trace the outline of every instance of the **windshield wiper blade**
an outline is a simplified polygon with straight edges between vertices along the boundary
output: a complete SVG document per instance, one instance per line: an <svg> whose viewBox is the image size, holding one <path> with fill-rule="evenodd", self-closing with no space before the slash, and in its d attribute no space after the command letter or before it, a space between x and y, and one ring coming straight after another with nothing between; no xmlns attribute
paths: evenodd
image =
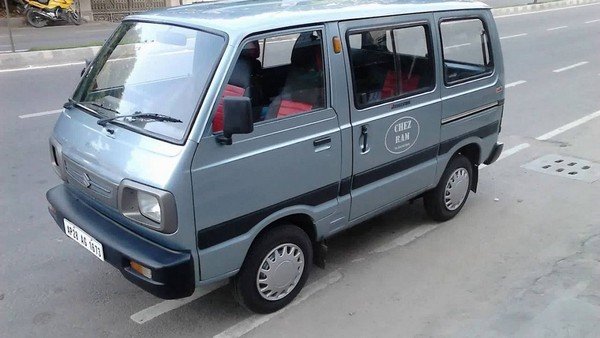
<svg viewBox="0 0 600 338"><path fill-rule="evenodd" d="M182 121L178 119L174 118L170 116L156 113L135 113L137 114L125 115L121 115L108 118L99 119L97 122L98 125L104 126L108 123L114 120L122 118L145 119L163 122L169 122L182 123Z"/></svg>

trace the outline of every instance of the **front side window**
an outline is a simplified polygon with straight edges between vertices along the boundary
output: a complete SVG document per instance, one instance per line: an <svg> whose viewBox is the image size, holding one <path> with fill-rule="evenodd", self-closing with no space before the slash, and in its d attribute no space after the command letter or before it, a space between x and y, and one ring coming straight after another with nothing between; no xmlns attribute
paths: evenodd
<svg viewBox="0 0 600 338"><path fill-rule="evenodd" d="M489 35L481 19L473 18L475 19L461 19L445 21L441 22L440 27L443 50L443 56L445 79L446 84L453 84L491 74L494 68L490 45Z"/></svg>
<svg viewBox="0 0 600 338"><path fill-rule="evenodd" d="M431 49L429 29L427 25L414 25L416 26L384 29L377 29L350 34L348 38L349 42L352 73L354 84L354 93L355 105L359 108L363 108L373 105L431 90L435 85L433 54Z"/></svg>
<svg viewBox="0 0 600 338"><path fill-rule="evenodd" d="M209 83L211 75L216 67L225 44L223 37L201 31L168 25L137 22L124 22L101 50L74 94L73 100L93 112L100 118L111 118L128 115L151 114L159 114L172 119L132 117L115 119L113 123L119 123L137 131L151 134L174 141L182 141L189 126L195 115L198 103Z"/></svg>
<svg viewBox="0 0 600 338"><path fill-rule="evenodd" d="M224 89L213 119L212 128L213 133L222 132L224 115L223 106L223 99L227 97L243 96L249 97L252 105L254 123L293 116L324 108L326 103L322 37L321 31L315 31L273 36L269 38L249 41L244 45L238 58L234 65L232 73Z"/></svg>

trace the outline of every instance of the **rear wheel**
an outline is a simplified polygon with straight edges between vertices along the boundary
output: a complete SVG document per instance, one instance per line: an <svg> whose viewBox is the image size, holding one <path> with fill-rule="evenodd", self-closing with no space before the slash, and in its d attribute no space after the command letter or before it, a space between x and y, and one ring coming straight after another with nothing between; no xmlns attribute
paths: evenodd
<svg viewBox="0 0 600 338"><path fill-rule="evenodd" d="M429 216L437 221L445 221L450 219L458 214L466 202L472 185L473 170L473 166L469 159L460 154L452 158L435 189L427 193L424 197L424 202L425 208Z"/></svg>
<svg viewBox="0 0 600 338"><path fill-rule="evenodd" d="M296 226L289 224L285 224L272 229L260 235L251 246L241 270L233 279L233 285L236 298L241 304L250 310L259 313L269 313L277 311L291 302L297 295L304 285L309 274L312 262L312 245L310 239L304 231Z"/></svg>
<svg viewBox="0 0 600 338"><path fill-rule="evenodd" d="M46 26L47 24L47 20L41 15L34 10L31 9L26 12L27 22L32 26L36 28L40 28Z"/></svg>

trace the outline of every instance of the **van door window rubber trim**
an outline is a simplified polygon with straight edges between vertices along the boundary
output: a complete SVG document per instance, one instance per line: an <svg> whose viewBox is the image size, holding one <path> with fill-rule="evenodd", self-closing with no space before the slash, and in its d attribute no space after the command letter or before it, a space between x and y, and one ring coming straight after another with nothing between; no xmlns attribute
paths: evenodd
<svg viewBox="0 0 600 338"><path fill-rule="evenodd" d="M451 88L461 84L490 77L496 72L496 66L494 58L489 28L485 18L480 15L470 15L462 16L458 16L444 17L438 20L438 29L440 41L443 71L444 84L447 88ZM480 20L483 26L485 35L487 36L487 46L490 58L489 63L492 69L483 73L453 81L448 81L446 74L446 70L444 50L444 45L441 25L445 22L474 20L475 19Z"/></svg>

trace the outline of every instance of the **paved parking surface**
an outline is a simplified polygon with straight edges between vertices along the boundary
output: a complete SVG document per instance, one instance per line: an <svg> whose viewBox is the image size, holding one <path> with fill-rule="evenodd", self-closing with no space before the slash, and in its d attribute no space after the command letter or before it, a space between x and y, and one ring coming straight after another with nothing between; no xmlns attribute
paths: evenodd
<svg viewBox="0 0 600 338"><path fill-rule="evenodd" d="M3 337L72 336L258 336L508 336L531 337L596 336L600 329L600 207L600 181L586 182L527 169L522 166L550 154L600 163L598 140L600 120L600 4L561 10L497 18L503 45L507 72L506 105L501 139L506 143L503 159L481 170L478 194L473 194L457 218L442 224L433 223L425 215L420 201L404 206L358 226L330 240L329 264L325 270L316 268L295 304L274 315L264 316L251 315L234 302L228 285L211 291L202 289L190 299L164 302L138 289L107 264L103 264L60 232L47 213L44 191L59 183L50 166L47 143L58 109L70 94L79 77L80 65L15 72L0 72L0 159L0 224L0 324Z"/></svg>

